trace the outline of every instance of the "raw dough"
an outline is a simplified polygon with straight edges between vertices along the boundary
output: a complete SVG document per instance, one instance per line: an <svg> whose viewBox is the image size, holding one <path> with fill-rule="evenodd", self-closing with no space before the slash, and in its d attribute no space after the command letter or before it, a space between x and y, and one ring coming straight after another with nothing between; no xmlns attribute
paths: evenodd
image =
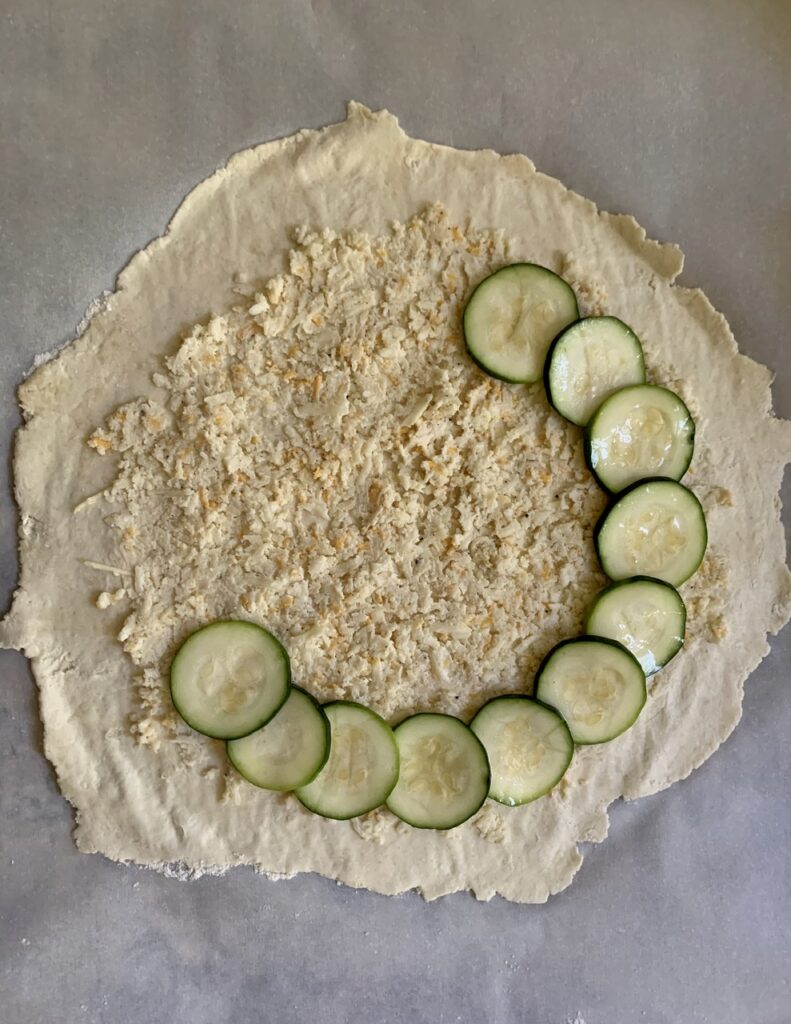
<svg viewBox="0 0 791 1024"><path fill-rule="evenodd" d="M19 389L26 422L16 438L16 495L21 514L21 581L0 639L30 656L40 691L46 750L66 796L75 807L79 849L193 875L246 862L271 875L312 871L388 894L415 887L429 898L467 887L484 900L497 892L511 900L534 903L567 886L582 860L576 844L605 838L609 803L652 793L689 774L731 733L740 715L743 682L768 651L766 633L778 630L791 614L791 588L777 498L784 465L791 456L791 425L771 416L770 372L738 353L728 326L700 292L671 286L683 263L678 248L651 242L631 217L608 215L535 170L527 157L458 151L408 139L392 116L352 104L345 123L247 150L194 190L177 212L167 233L130 261L113 293L78 340L35 372ZM183 732L146 745L129 727L140 711L139 672L116 638L129 614L128 597L139 582L131 565L118 564L118 533L103 521L112 512L101 497L73 510L111 484L119 468L113 458L99 459L86 442L117 407L141 397L162 404L169 394L151 381L191 325L239 304L233 276L240 271L261 280L280 273L297 225L385 236L394 220L405 222L439 200L452 222L472 231L504 230L511 258L533 260L563 271L588 304L602 301L642 336L650 365L691 401L698 421L698 446L689 481L707 507L711 554L686 596L693 628L687 648L656 680L638 725L609 745L578 750L569 776L552 796L515 811L488 804L476 820L446 834L411 830L381 811L354 823L332 823L310 815L291 797L265 793L226 777L217 747Z"/></svg>

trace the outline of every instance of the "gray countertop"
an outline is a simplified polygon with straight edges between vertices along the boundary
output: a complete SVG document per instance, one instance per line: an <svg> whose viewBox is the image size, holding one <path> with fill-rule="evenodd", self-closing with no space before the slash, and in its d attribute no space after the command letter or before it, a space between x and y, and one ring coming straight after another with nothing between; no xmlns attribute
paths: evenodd
<svg viewBox="0 0 791 1024"><path fill-rule="evenodd" d="M0 439L7 457L17 419L13 390L37 353L68 339L92 298L108 287L129 256L161 230L185 193L236 150L280 134L341 119L349 97L394 111L410 134L463 147L527 152L537 165L609 210L633 212L653 237L679 242L688 255L683 283L701 286L730 321L744 351L775 369L775 410L791 417L788 280L791 265L791 4L782 0L656 0L556 0L544 2L301 0L106 3L102 0L10 0L0 6L0 281ZM585 1024L788 1024L791 1019L791 796L791 707L787 688L791 632L786 629L748 685L743 723L721 751L686 781L648 800L614 806L609 840L591 849L573 887L541 907L478 903L463 893L428 905L413 894L393 899L357 892L312 875L274 883L245 870L188 884L75 852L70 835L73 817L42 754L34 684L22 656L0 655L0 1018L4 1024L298 1022ZM7 482L0 496L0 563L6 599L15 580L15 515Z"/></svg>

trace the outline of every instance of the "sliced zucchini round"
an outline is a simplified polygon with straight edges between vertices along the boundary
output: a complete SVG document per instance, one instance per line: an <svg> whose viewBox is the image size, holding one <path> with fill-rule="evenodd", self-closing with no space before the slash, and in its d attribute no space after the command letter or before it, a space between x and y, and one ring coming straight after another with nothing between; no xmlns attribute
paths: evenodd
<svg viewBox="0 0 791 1024"><path fill-rule="evenodd" d="M579 316L576 298L572 288L560 277L546 268L533 263L519 263L504 267L482 281L473 292L464 310L463 325L466 346L471 356L481 368L494 377L513 383L531 383L540 380L547 352L554 336Z"/></svg>
<svg viewBox="0 0 791 1024"><path fill-rule="evenodd" d="M555 710L528 696L509 695L491 699L480 709L470 724L470 728L484 745L491 768L490 797L498 802L512 806L528 803L548 793L564 775L572 759L574 744L566 722Z"/></svg>
<svg viewBox="0 0 791 1024"><path fill-rule="evenodd" d="M450 829L464 822L480 808L487 796L490 784L490 768L486 752L481 742L465 724L453 716L435 713L420 713L405 719L394 730L400 756L401 768L398 782L387 800L387 807L401 819L414 827L436 829Z"/></svg>
<svg viewBox="0 0 791 1024"><path fill-rule="evenodd" d="M611 584L599 593L589 611L585 628L586 633L618 641L636 657L647 676L662 668L678 653L684 642L686 622L686 608L682 599L674 587L664 581L642 576Z"/></svg>
<svg viewBox="0 0 791 1024"><path fill-rule="evenodd" d="M591 470L605 489L616 493L642 479L655 476L678 480L685 474L693 455L695 431L694 420L681 398L667 388L644 384L623 388L604 400L589 422L586 434L586 457Z"/></svg>
<svg viewBox="0 0 791 1024"><path fill-rule="evenodd" d="M170 669L170 687L173 703L180 716L195 730L210 737L225 740L239 738L260 729L274 716L287 699L291 680L290 664L287 652L277 639L264 628L246 621L227 620L212 623L199 629L186 638L175 654Z"/></svg>
<svg viewBox="0 0 791 1024"><path fill-rule="evenodd" d="M228 741L226 747L229 760L241 775L256 786L270 790L290 791L305 785L312 781L327 761L330 749L330 727L328 719L320 705L302 689L292 686L286 702L272 719L262 728L244 737Z"/></svg>
<svg viewBox="0 0 791 1024"><path fill-rule="evenodd" d="M621 493L600 519L595 532L596 549L604 572L613 580L621 580L637 575L651 576L677 587L695 573L703 558L707 544L707 529L703 509L695 495L680 483L662 477L639 482Z"/></svg>
<svg viewBox="0 0 791 1024"><path fill-rule="evenodd" d="M575 743L585 745L607 742L620 735L635 722L646 701L645 675L637 659L622 645L612 640L588 636L560 642L547 656L538 671L535 688L538 699L556 709L565 720Z"/></svg>
<svg viewBox="0 0 791 1024"><path fill-rule="evenodd" d="M336 701L324 705L323 709L330 723L330 751L328 761L312 781L296 790L297 797L310 811L328 818L346 820L371 811L384 803L397 781L399 772L399 753L392 729L378 714L360 704L348 701Z"/></svg>
<svg viewBox="0 0 791 1024"><path fill-rule="evenodd" d="M569 327L556 338L550 350L545 369L545 385L550 402L559 413L574 424L585 426L602 401L615 391L628 385L645 383L645 369L642 345L636 334L618 318L611 316L583 318Z"/></svg>

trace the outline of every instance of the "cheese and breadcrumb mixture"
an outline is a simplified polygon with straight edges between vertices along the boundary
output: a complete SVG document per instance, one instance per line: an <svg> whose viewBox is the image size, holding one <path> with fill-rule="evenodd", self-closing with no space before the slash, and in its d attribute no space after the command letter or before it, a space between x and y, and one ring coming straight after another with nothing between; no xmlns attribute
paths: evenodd
<svg viewBox="0 0 791 1024"><path fill-rule="evenodd" d="M99 607L129 608L118 638L141 671L133 730L139 741L157 748L164 737L181 736L188 761L187 729L174 714L167 692L167 666L177 643L196 627L221 617L250 618L277 634L291 654L294 681L321 699L359 699L391 720L423 708L467 715L491 695L528 688L540 659L556 641L579 631L586 607L604 580L597 567L591 533L605 500L584 465L580 433L550 410L540 385L529 388L504 385L484 375L465 354L460 319L464 302L478 281L510 260L502 234L455 226L438 204L406 224L394 224L381 237L300 230L286 272L272 279L242 306L194 327L154 380L165 400L140 399L119 408L88 442L99 454L117 453L120 471L107 492L124 586L98 596ZM584 312L598 312L606 297L590 286L580 302Z"/></svg>

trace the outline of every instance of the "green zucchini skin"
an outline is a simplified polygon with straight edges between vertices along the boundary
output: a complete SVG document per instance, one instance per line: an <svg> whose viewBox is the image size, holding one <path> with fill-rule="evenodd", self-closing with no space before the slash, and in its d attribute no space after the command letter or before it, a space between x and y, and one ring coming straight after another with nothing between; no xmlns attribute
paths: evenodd
<svg viewBox="0 0 791 1024"><path fill-rule="evenodd" d="M687 410L689 425L686 438L688 449L686 462L678 476L671 477L652 474L634 482L621 489L613 489L603 480L594 464L592 456L592 433L595 428L595 421L602 407L609 399L617 396L620 392L616 391L602 403L583 429L583 452L586 464L589 470L599 486L606 494L612 497L625 495L629 489L639 484L662 479L672 480L678 482L682 479L688 469L693 457L697 427L694 418L681 398L673 392L671 392ZM663 391L671 391L656 385L632 385L628 387L655 387Z"/></svg>
<svg viewBox="0 0 791 1024"><path fill-rule="evenodd" d="M552 365L553 357L568 333L591 321L606 320L613 322L623 329L624 334L631 336L639 353L639 361L642 371L642 383L646 382L645 360L641 340L629 325L619 318L608 314L604 316L596 316L580 317L561 330L553 340L547 353L543 373L543 381L548 402L557 414L570 423L584 430L587 424L571 418L560 409L554 400L552 380ZM587 422L596 414L594 410ZM630 384L624 386L634 386Z"/></svg>
<svg viewBox="0 0 791 1024"><path fill-rule="evenodd" d="M336 820L348 820L369 812L384 804L398 780L400 763L397 745L392 728L380 715L359 702L347 700L335 700L322 705L330 726L330 738L329 755L323 767L308 784L295 790L295 794L306 809L325 818ZM333 730L333 718L336 713L345 717L362 716L362 720L375 725L377 752L385 752L389 764L380 763L375 766L380 774L377 785L373 787L365 798L349 792L339 800L339 786L335 793L321 790L323 771L333 769L333 756L336 740Z"/></svg>
<svg viewBox="0 0 791 1024"><path fill-rule="evenodd" d="M708 529L705 516L699 500L689 488L677 481L670 478L658 476L660 477L650 477L637 481L617 494L613 495L597 521L593 533L594 545L599 562L604 573L609 576L605 563L607 558L602 555L600 540L600 535L609 515L617 504L633 492L649 484L662 483L668 483L688 491L697 504L700 510L700 523L702 534L702 558L708 546ZM671 585L677 588L694 574L701 562L685 579ZM617 583L622 580L612 580ZM623 577L625 579L634 577Z"/></svg>
<svg viewBox="0 0 791 1024"><path fill-rule="evenodd" d="M292 676L289 656L285 647L270 631L255 623L246 620L220 619L211 622L191 632L179 645L171 661L169 671L169 691L174 708L182 719L195 731L214 739L225 740L239 739L261 728L274 717L285 703L290 693ZM181 661L186 655L190 643L200 634L205 636L209 632L231 627L234 631L241 630L256 631L266 637L279 655L284 676L281 695L279 701L269 707L265 713L249 723L251 727L245 726L231 732L209 727L186 709L178 678Z"/></svg>
<svg viewBox="0 0 791 1024"><path fill-rule="evenodd" d="M455 814L449 807L427 812L425 806L410 810L410 796L399 789L400 779L389 795L387 801L388 810L415 829L448 830L456 827L466 821L479 810L488 796L491 782L491 768L486 750L482 742L469 726L454 716L432 712L422 712L409 716L401 721L394 731L399 750L401 776L409 763L409 752L402 749L406 735L425 724L434 723L437 730L455 732L467 746L469 770L475 784L466 802L458 799Z"/></svg>
<svg viewBox="0 0 791 1024"><path fill-rule="evenodd" d="M313 696L303 689L292 685L288 699L279 711L285 712L290 699L306 699L316 714L315 721L323 727L323 744L317 755L310 764L306 774L291 780L288 784L283 784L282 780L273 785L271 774L266 783L261 781L261 777L247 767L243 753L240 757L238 747L253 737L255 733L237 740L226 741L226 751L229 761L235 769L245 780L258 787L272 791L289 792L309 784L318 774L327 762L330 752L330 723L321 705ZM263 728L278 728L277 713Z"/></svg>
<svg viewBox="0 0 791 1024"><path fill-rule="evenodd" d="M586 634L561 641L550 650L541 663L535 677L534 692L538 700L547 705L565 719L576 746L593 746L611 741L626 732L637 720L647 700L647 691L645 683L645 675L639 662L629 650L617 641L593 635ZM585 739L575 734L574 725L563 713L560 708L556 707L541 691L542 678L547 667L559 650L584 643L602 644L614 648L627 657L642 679L642 698L635 706L632 717L624 721L616 732L599 739Z"/></svg>
<svg viewBox="0 0 791 1024"><path fill-rule="evenodd" d="M647 677L664 668L683 648L685 640L687 613L686 606L677 589L671 584L663 580L648 576L639 575L622 580L611 582L596 595L587 614L585 624L585 632L589 635L598 635L590 627L593 616L601 600L621 589L636 583L648 583L665 589L672 595L677 608L680 613L680 627L676 645L658 665L649 671L644 670Z"/></svg>
<svg viewBox="0 0 791 1024"><path fill-rule="evenodd" d="M508 693L491 699L481 706L470 723L470 728L478 737L486 750L491 769L491 779L489 797L499 803L509 806L520 806L535 801L553 790L570 766L574 751L574 742L567 724L556 709L532 696L525 694ZM565 761L560 763L553 776L544 775L544 779L538 788L526 789L523 784L517 792L507 792L496 787L496 778L498 771L496 760L485 739L486 720L496 705L523 702L525 707L539 709L543 712L550 714L564 735L567 748Z"/></svg>
<svg viewBox="0 0 791 1024"><path fill-rule="evenodd" d="M505 265L487 276L476 285L466 302L462 317L462 329L467 352L475 364L488 375L505 383L531 385L537 383L541 380L543 369L528 378L510 376L500 371L492 369L478 353L475 340L471 337L472 333L470 322L471 310L474 310L476 296L483 293L479 291L499 275L522 269L539 272L557 280L566 288L573 303L575 315L563 330L579 319L579 309L573 289L560 275L541 265L529 262L519 262Z"/></svg>

